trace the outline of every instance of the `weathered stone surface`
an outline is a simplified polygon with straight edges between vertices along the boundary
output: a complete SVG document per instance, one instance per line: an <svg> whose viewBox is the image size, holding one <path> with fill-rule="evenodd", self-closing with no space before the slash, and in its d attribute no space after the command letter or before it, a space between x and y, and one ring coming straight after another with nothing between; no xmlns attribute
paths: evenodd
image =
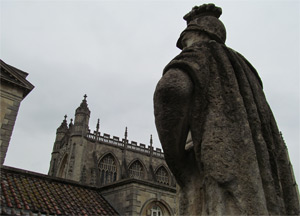
<svg viewBox="0 0 300 216"><path fill-rule="evenodd" d="M10 139L19 109L20 103L23 99L34 87L34 86L25 79L28 74L7 64L1 60L0 61L1 75L0 96L0 146L1 150L0 159L1 166L4 162Z"/></svg>
<svg viewBox="0 0 300 216"><path fill-rule="evenodd" d="M114 207L121 215L142 215L151 216L151 209L155 204L160 208L163 215L175 215L175 202L176 198L175 193L175 189L167 186L149 182L145 182L137 179L128 179L117 182L113 185L108 185L101 188L101 193Z"/></svg>
<svg viewBox="0 0 300 216"><path fill-rule="evenodd" d="M299 215L299 196L285 145L281 137L271 110L264 95L262 83L255 69L243 56L225 45L226 32L224 26L218 19L222 10L210 4L194 7L192 11L184 17L188 25L176 45L184 50L164 68L163 76L156 87L154 98L154 108L156 125L164 151L166 161L178 182L178 211L180 215ZM187 140L190 131L192 141Z"/></svg>

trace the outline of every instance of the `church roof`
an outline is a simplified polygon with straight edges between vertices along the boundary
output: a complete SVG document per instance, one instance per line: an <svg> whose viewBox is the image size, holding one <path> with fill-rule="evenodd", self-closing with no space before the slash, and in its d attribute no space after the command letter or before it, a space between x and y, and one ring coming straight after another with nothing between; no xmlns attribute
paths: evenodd
<svg viewBox="0 0 300 216"><path fill-rule="evenodd" d="M97 188L82 185L75 182L63 179L52 177L45 175L5 166L1 166L1 178L0 215L31 215L35 214L42 215L119 215L117 211L104 199Z"/></svg>
<svg viewBox="0 0 300 216"><path fill-rule="evenodd" d="M29 74L16 68L6 63L2 60L0 58L1 76L1 82L4 81L10 83L19 87L23 89L24 91L23 96L26 97L26 96L34 87L30 82L26 80L26 78L28 75Z"/></svg>

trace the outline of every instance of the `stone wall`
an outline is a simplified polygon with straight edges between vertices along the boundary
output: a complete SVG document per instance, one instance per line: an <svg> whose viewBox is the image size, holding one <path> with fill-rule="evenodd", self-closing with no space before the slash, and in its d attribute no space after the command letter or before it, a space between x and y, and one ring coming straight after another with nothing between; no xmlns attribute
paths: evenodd
<svg viewBox="0 0 300 216"><path fill-rule="evenodd" d="M123 160L124 148L120 146L115 146L108 143L102 142L97 142L86 138L81 136L71 136L68 146L65 146L60 150L58 163L57 167L56 176L61 177L65 177L72 180L79 181L82 175L83 165L86 172L84 177L85 181L84 183L91 184L93 176L93 170L98 168L99 162L104 156L108 154L112 154L116 161L117 169L117 180L122 179L122 171L124 174L124 170L121 169L125 165ZM166 163L163 157L156 156L152 156L152 160L149 154L130 149L126 149L126 164L128 169L132 163L137 160L141 162L145 171L144 180L153 180L152 173L150 169L151 164L154 172L160 167L164 166L168 172L168 174L170 177L169 185L175 185L175 181L173 178L171 173L167 167ZM68 157L68 167L72 166L72 172L66 173L62 176L58 176L59 170L62 166L62 162L65 155L69 156ZM69 164L73 161L74 165ZM70 158L73 154L73 159Z"/></svg>
<svg viewBox="0 0 300 216"><path fill-rule="evenodd" d="M0 124L1 122L0 131L0 160L1 164L3 164L5 159L6 154L11 137L14 126L18 112L20 104L23 98L23 90L13 85L10 85L6 83L2 82L1 83L1 92L0 90L1 98L1 108L0 117L1 115Z"/></svg>
<svg viewBox="0 0 300 216"><path fill-rule="evenodd" d="M30 92L34 87L30 82L26 80L28 73L27 73L7 64L0 59L1 78L0 91L0 109L1 107L0 114L0 166L4 163L8 147L19 109L20 103Z"/></svg>
<svg viewBox="0 0 300 216"><path fill-rule="evenodd" d="M101 188L101 193L113 206L121 215L151 215L151 208L155 205L159 207L164 215L175 215L176 196L175 192L176 192L175 188L171 187L164 186L150 182L134 179L126 179Z"/></svg>

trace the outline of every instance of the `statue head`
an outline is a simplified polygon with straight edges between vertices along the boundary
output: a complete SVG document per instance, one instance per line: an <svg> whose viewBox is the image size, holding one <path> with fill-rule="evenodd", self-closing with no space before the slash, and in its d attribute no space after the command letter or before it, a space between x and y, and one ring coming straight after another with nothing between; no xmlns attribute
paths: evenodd
<svg viewBox="0 0 300 216"><path fill-rule="evenodd" d="M222 9L219 7L217 7L213 4L204 4L200 6L195 6L190 12L183 17L187 22L187 28L181 33L180 37L177 42L177 47L181 49L183 48L182 40L184 35L188 32L190 31L202 33L209 36L211 40L215 40L220 43L225 43L226 37L226 31L225 27L222 22L218 19L222 13Z"/></svg>

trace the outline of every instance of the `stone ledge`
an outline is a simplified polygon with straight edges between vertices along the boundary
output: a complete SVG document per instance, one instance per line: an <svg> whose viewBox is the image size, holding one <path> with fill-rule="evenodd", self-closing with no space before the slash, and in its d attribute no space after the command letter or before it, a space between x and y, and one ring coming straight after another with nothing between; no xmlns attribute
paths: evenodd
<svg viewBox="0 0 300 216"><path fill-rule="evenodd" d="M116 189L116 187L125 186L129 184L140 184L146 186L153 187L151 188L161 189L165 191L173 192L174 193L176 192L176 188L171 186L168 186L157 183L151 182L144 180L136 179L132 178L128 178L128 179L121 180L107 185L101 187L100 190L103 191L109 190L112 189Z"/></svg>

